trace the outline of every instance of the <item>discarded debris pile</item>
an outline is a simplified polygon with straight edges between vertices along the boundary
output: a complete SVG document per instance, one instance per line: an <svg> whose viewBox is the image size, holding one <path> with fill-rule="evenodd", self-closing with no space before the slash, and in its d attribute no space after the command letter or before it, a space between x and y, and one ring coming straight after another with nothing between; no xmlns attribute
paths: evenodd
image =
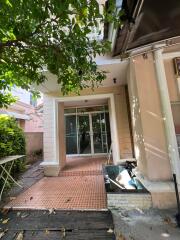
<svg viewBox="0 0 180 240"><path fill-rule="evenodd" d="M104 172L104 176L106 191L109 192L147 192L147 191L134 174L132 170L136 167L136 162L134 162L126 161L126 162L120 165L108 165L104 166L103 170Z"/></svg>

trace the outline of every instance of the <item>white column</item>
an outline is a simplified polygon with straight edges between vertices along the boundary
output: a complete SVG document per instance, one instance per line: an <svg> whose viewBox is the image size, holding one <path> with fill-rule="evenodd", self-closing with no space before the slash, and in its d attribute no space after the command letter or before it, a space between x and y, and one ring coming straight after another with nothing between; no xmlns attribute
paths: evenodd
<svg viewBox="0 0 180 240"><path fill-rule="evenodd" d="M65 166L66 160L66 151L65 134L65 128L64 111L64 102L56 102L56 158L59 165L61 169Z"/></svg>
<svg viewBox="0 0 180 240"><path fill-rule="evenodd" d="M118 163L120 159L120 152L119 145L118 134L117 125L116 116L115 105L114 96L111 96L109 100L109 113L110 121L111 137L112 150L113 160L114 164L118 164Z"/></svg>
<svg viewBox="0 0 180 240"><path fill-rule="evenodd" d="M44 154L44 164L46 163L50 165L51 163L53 164L57 163L57 161L55 151L56 143L55 139L56 131L56 108L54 100L54 98L47 95L45 95L44 98L44 104L43 108L44 112L43 111L44 130L43 142Z"/></svg>
<svg viewBox="0 0 180 240"><path fill-rule="evenodd" d="M44 168L44 172L45 176L57 176L59 172L59 163L57 158L56 149L57 149L56 144L56 136L57 132L56 128L57 120L56 111L57 113L55 101L53 97L46 95L44 97L44 108L43 106L44 111L43 115L44 119L44 133L43 137L44 145L43 143L44 153L44 160L41 164Z"/></svg>
<svg viewBox="0 0 180 240"><path fill-rule="evenodd" d="M160 96L162 111L164 122L165 127L168 150L170 161L172 172L172 173L176 173L177 177L178 184L180 184L180 162L178 149L176 137L175 130L172 113L169 95L166 77L164 66L164 64L162 54L163 49L156 49L154 53L155 64L157 80L158 83Z"/></svg>

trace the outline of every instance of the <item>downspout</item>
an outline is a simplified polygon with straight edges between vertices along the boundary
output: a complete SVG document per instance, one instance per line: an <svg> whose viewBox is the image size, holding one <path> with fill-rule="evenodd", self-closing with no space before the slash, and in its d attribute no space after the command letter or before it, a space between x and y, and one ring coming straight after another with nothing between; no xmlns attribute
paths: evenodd
<svg viewBox="0 0 180 240"><path fill-rule="evenodd" d="M177 181L179 185L180 183L180 162L178 148L175 131L174 123L172 113L170 100L167 83L164 65L162 54L163 49L158 49L154 51L154 55L156 74L157 80L159 88L160 99L161 103L162 111L164 122L166 137L168 149L168 152L171 166L172 174L175 173L177 177Z"/></svg>

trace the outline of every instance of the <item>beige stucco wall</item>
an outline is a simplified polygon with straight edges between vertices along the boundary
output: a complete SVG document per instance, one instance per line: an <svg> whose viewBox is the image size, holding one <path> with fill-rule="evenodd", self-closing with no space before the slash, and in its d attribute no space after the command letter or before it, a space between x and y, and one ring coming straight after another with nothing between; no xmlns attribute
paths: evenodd
<svg viewBox="0 0 180 240"><path fill-rule="evenodd" d="M167 192L151 192L152 200L154 209L155 208L166 209L171 208L175 208L177 207L177 203L176 196L174 191L171 191ZM180 194L179 195L180 197Z"/></svg>
<svg viewBox="0 0 180 240"><path fill-rule="evenodd" d="M128 88L130 104L131 109L132 125L133 135L134 145L135 157L137 161L139 171L140 170L146 177L147 175L147 163L146 159L144 143L143 138L143 132L141 118L139 102L138 91L136 82L135 71L134 63L131 60L130 62L127 78L128 84Z"/></svg>
<svg viewBox="0 0 180 240"><path fill-rule="evenodd" d="M164 64L165 68L166 78L168 86L169 95L170 99L170 101L180 101L180 96L178 88L177 75L176 77L174 65L173 58L171 57L172 58L164 59Z"/></svg>
<svg viewBox="0 0 180 240"><path fill-rule="evenodd" d="M133 156L132 148L132 144L129 126L128 112L127 107L127 101L125 93L125 87L121 87L121 90L119 94L115 94L115 103L117 122L118 133L119 139L120 157L121 159L132 158Z"/></svg>
<svg viewBox="0 0 180 240"><path fill-rule="evenodd" d="M175 72L174 59L173 57L168 57L170 58L164 59L164 64L165 68L166 78L168 86L169 97L170 97L172 111L175 128L176 133L179 134L180 134L180 103L179 105L180 97L180 93L178 85L178 80L180 83L180 79L178 79ZM178 101L178 105L177 103Z"/></svg>
<svg viewBox="0 0 180 240"><path fill-rule="evenodd" d="M133 126L135 135L134 142L135 140L135 153L138 160L138 165L139 169L148 179L153 180L169 180L171 177L171 172L170 163L168 155L167 147L164 124L162 116L160 99L158 87L156 78L156 74L154 66L154 60L152 54L153 53L149 53L147 59L144 59L141 55L134 58L130 65L130 69L131 73L128 78L128 83L130 91L131 107L132 116L135 117Z"/></svg>

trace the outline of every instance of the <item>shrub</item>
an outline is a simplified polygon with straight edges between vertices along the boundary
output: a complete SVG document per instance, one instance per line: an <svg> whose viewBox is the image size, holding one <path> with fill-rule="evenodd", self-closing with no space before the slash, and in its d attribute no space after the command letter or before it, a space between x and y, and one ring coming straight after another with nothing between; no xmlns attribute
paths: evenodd
<svg viewBox="0 0 180 240"><path fill-rule="evenodd" d="M6 115L0 115L0 159L7 156L14 155L25 155L25 139L23 131L18 125L15 119ZM12 170L12 175L14 176L18 175L18 173L25 169L25 159L19 159L21 160L16 160Z"/></svg>
<svg viewBox="0 0 180 240"><path fill-rule="evenodd" d="M0 115L0 158L11 155L24 155L25 153L25 139L24 134L22 130L18 125L15 119L6 115Z"/></svg>

